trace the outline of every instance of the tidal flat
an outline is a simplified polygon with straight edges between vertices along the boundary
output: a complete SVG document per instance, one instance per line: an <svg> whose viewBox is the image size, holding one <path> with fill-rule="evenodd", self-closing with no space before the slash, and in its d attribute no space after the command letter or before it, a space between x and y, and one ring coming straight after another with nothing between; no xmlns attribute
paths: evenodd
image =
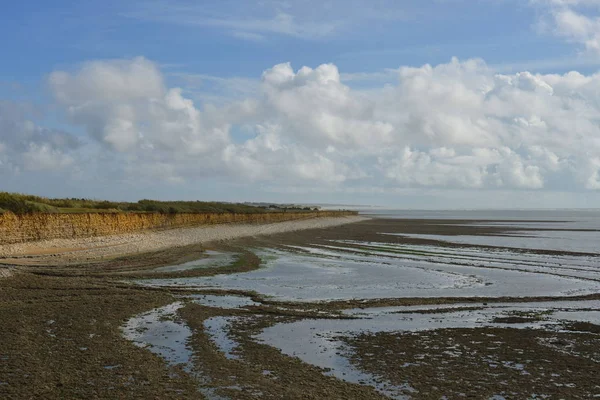
<svg viewBox="0 0 600 400"><path fill-rule="evenodd" d="M592 245L599 232L593 224L582 225L565 218L527 220L448 218L391 218L382 216L346 225L234 239L94 262L21 266L0 282L0 396L8 398L85 398L330 399L433 399L466 397L488 399L559 398L591 398L600 396L600 381L597 377L600 355L600 251Z"/></svg>

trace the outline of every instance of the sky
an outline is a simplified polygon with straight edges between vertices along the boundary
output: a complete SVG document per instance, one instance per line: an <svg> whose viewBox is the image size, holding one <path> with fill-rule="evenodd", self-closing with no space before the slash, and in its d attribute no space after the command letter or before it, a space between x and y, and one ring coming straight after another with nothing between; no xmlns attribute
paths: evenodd
<svg viewBox="0 0 600 400"><path fill-rule="evenodd" d="M362 204L399 208L600 208L600 0L125 0L83 1L0 0L0 191L14 191L53 197L80 197L115 200L164 199Z"/></svg>

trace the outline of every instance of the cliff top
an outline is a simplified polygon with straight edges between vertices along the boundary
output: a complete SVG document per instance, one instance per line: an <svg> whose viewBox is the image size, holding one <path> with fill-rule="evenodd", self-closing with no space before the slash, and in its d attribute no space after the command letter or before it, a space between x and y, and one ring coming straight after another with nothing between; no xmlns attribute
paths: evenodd
<svg viewBox="0 0 600 400"><path fill-rule="evenodd" d="M148 212L171 213L257 213L291 211L312 211L316 208L287 205L256 205L236 203L196 201L162 201L145 199L135 202L117 202L102 200L79 198L49 198L25 194L0 192L0 213L8 211L18 214L35 213L77 213L112 212L116 213L125 212Z"/></svg>

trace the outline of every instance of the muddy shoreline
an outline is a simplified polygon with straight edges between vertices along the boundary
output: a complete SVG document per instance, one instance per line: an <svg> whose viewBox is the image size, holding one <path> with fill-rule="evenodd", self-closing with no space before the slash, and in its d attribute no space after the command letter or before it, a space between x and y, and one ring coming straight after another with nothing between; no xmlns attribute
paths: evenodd
<svg viewBox="0 0 600 400"><path fill-rule="evenodd" d="M176 247L147 253L93 260L53 257L52 263L42 264L51 257L44 254L40 262L20 265L15 274L0 281L0 397L12 399L43 398L205 398L211 393L235 399L274 398L305 398L322 399L337 398L374 399L386 397L369 385L342 380L330 375L326 369L311 365L257 340L255 336L265 329L283 323L357 318L343 311L364 308L443 305L454 304L478 309L494 303L526 303L565 300L600 300L600 292L579 296L484 297L382 298L295 303L268 298L257 292L214 288L173 288L140 286L136 281L147 279L196 278L255 271L262 266L255 249L268 248L289 251L292 246L313 245L315 249L324 248L333 240L372 242L393 245L431 245L451 249L484 249L517 251L496 246L472 246L381 234L390 231L402 234L502 235L506 227L471 227L470 221L398 220L373 219L352 224ZM346 338L350 359L357 367L399 387L409 380L415 392L405 392L412 398L438 398L446 393L450 399L463 393L477 399L502 392L504 380L513 385L513 394L506 392L506 398L519 398L529 390L527 377L509 368L500 380L479 375L484 361L443 355L449 340L464 347L463 352L482 351L498 340L506 344L502 355L509 353L518 365L520 357L532 364L548 359L561 361L556 371L546 365L548 375L574 373L573 382L552 381L536 369L536 388L544 388L551 398L580 398L598 392L600 383L596 381L598 335L592 332L541 333L537 330L505 328L447 329L433 337L431 333L384 333ZM188 344L195 360L192 371L172 365L147 349L136 346L122 335L122 326L134 316L176 301L185 302L174 317L193 331ZM210 337L204 324L209 318L234 318L228 333L236 343L235 358L228 358ZM202 259L207 250L237 254L235 259L224 266L159 273L155 268ZM246 296L257 304L232 309L227 309L200 304L185 297L193 294ZM406 363L412 363L425 342L434 344L429 355L438 360L428 365L399 368ZM588 253L551 251L540 249L526 252L546 256L597 257ZM558 341L556 345L543 345L545 339ZM563 351L576 348L580 357ZM198 376L207 378L199 383Z"/></svg>

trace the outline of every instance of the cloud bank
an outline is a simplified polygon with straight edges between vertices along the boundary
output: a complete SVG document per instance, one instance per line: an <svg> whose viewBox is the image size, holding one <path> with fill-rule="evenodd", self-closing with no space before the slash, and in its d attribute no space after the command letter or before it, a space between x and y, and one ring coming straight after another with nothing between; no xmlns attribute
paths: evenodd
<svg viewBox="0 0 600 400"><path fill-rule="evenodd" d="M54 71L49 77L50 90L72 124L82 127L88 136L87 147L97 147L110 154L113 168L119 168L132 179L156 179L162 181L184 182L210 176L238 182L261 182L292 187L354 189L362 187L467 189L600 190L600 105L597 94L600 90L600 74L586 75L574 72L562 75L536 75L526 72L507 75L496 73L481 60L452 60L444 65L398 68L396 84L366 91L356 90L342 82L337 66L331 64L295 69L287 62L265 70L255 95L216 106L198 106L178 87L170 87L157 65L142 57L134 59L90 62L73 71ZM80 146L68 134L46 131L26 121L11 122L4 117L0 120L8 133L0 137L0 161L21 168L57 168L77 161ZM7 113L0 107L0 116Z"/></svg>

